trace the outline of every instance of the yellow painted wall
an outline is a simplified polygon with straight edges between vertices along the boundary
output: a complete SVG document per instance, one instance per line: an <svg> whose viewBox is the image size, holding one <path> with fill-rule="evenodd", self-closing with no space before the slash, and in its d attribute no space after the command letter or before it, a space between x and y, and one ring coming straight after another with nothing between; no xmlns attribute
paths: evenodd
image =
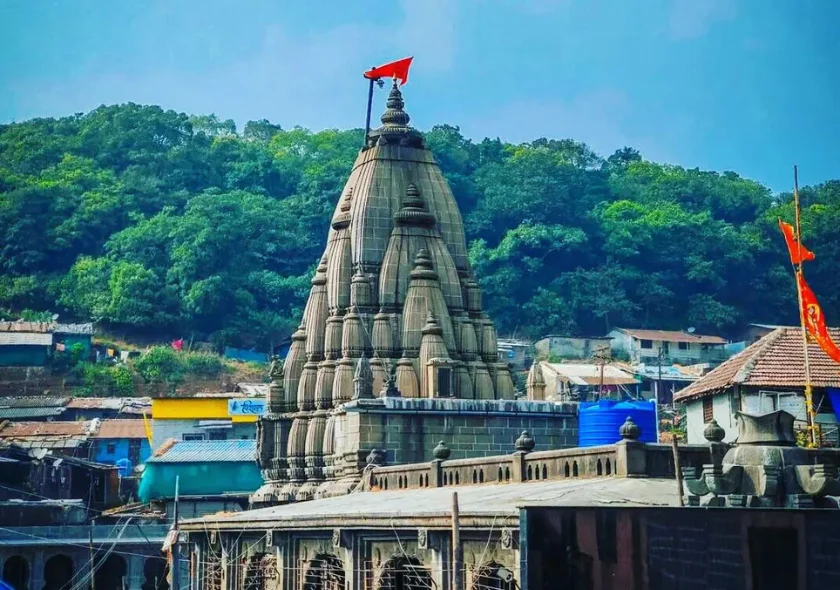
<svg viewBox="0 0 840 590"><path fill-rule="evenodd" d="M152 400L152 419L229 419L233 422L257 422L257 416L235 416L231 417L228 413L228 398L164 398Z"/></svg>

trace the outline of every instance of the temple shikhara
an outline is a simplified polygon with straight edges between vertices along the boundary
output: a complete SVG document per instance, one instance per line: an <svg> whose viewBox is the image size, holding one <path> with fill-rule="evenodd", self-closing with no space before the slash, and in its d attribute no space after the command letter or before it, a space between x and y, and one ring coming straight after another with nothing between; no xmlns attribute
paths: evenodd
<svg viewBox="0 0 840 590"><path fill-rule="evenodd" d="M482 307L481 293L469 265L462 218L452 192L420 133L411 127L401 93L395 81L380 126L370 132L350 174L332 219L326 247L315 274L302 320L282 369L276 364L272 370L268 414L262 419L259 438L259 459L266 483L252 498L257 505L296 501L347 492L354 486L372 449L388 455L386 440L377 449L361 447L343 405L354 402L356 410L370 410L363 401L394 397L410 404L410 400L513 400L515 390L508 365L499 361L495 326ZM438 404L435 409L445 413L446 407ZM343 485L332 483L345 478Z"/></svg>

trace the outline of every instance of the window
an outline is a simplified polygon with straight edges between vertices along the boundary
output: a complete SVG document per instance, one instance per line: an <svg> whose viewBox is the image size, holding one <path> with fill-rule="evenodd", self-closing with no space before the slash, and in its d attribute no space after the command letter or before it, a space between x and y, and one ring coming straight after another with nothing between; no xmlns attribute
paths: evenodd
<svg viewBox="0 0 840 590"><path fill-rule="evenodd" d="M643 340L640 340L640 344L641 348L646 349L651 349L653 348L653 344L652 340L645 339L641 339Z"/></svg>
<svg viewBox="0 0 840 590"><path fill-rule="evenodd" d="M106 446L106 453L110 455L111 455L115 454L116 450L116 444L114 443L107 443Z"/></svg>
<svg viewBox="0 0 840 590"><path fill-rule="evenodd" d="M209 440L227 440L227 434L225 431L217 430L211 430L209 433Z"/></svg>
<svg viewBox="0 0 840 590"><path fill-rule="evenodd" d="M702 399L703 423L706 424L710 423L714 419L713 408L713 398L709 396Z"/></svg>
<svg viewBox="0 0 840 590"><path fill-rule="evenodd" d="M678 345L678 349L681 350L689 350L690 347L688 342L679 342Z"/></svg>
<svg viewBox="0 0 840 590"><path fill-rule="evenodd" d="M204 440L205 438L204 434L200 433L185 433L181 436L183 441L195 441Z"/></svg>

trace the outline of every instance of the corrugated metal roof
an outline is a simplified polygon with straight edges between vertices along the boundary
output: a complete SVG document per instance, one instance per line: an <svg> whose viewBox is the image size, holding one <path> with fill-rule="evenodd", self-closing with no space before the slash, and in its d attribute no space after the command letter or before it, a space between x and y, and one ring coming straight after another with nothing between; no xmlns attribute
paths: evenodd
<svg viewBox="0 0 840 590"><path fill-rule="evenodd" d="M578 385L597 385L601 383L601 365L593 364L559 363L550 363L542 362L542 366L549 369L561 378ZM611 365L603 365L603 384L608 385L628 385L637 383L637 379L631 374Z"/></svg>
<svg viewBox="0 0 840 590"><path fill-rule="evenodd" d="M719 336L703 335L679 331L652 330L642 329L633 329L619 328L619 330L633 337L638 339L673 342L692 342L704 344L715 344L722 345L728 342Z"/></svg>
<svg viewBox="0 0 840 590"><path fill-rule="evenodd" d="M14 332L37 333L48 333L52 331L53 324L43 322L28 322L20 321L16 322L4 321L0 321L0 332Z"/></svg>
<svg viewBox="0 0 840 590"><path fill-rule="evenodd" d="M22 438L53 436L87 436L94 428L98 420L92 421L66 422L14 422L6 424L0 431L0 438Z"/></svg>
<svg viewBox="0 0 840 590"><path fill-rule="evenodd" d="M143 419L111 419L102 421L97 432L93 434L93 438L124 439L144 439L147 437Z"/></svg>
<svg viewBox="0 0 840 590"><path fill-rule="evenodd" d="M124 398L88 398L74 398L70 399L67 405L68 408L77 409L103 409L120 410L124 403Z"/></svg>
<svg viewBox="0 0 840 590"><path fill-rule="evenodd" d="M70 398L66 397L25 396L17 397L4 397L0 398L0 407L21 408L30 407L62 407L66 406Z"/></svg>
<svg viewBox="0 0 840 590"><path fill-rule="evenodd" d="M5 442L10 442L19 447L30 449L38 448L53 449L69 449L76 448L85 444L88 439L87 436L42 436L44 437L7 438Z"/></svg>
<svg viewBox="0 0 840 590"><path fill-rule="evenodd" d="M81 324L55 324L53 328L53 333L66 334L92 335L94 331L93 323L83 323Z"/></svg>
<svg viewBox="0 0 840 590"><path fill-rule="evenodd" d="M269 392L269 385L261 383L237 383L236 388L237 392L241 392L247 395L252 396L267 397Z"/></svg>
<svg viewBox="0 0 840 590"><path fill-rule="evenodd" d="M53 341L53 334L45 333L13 332L4 332L0 331L0 345L15 345L38 346L51 346Z"/></svg>
<svg viewBox="0 0 840 590"><path fill-rule="evenodd" d="M147 463L228 462L256 462L256 440L230 440L176 441L164 452L149 459Z"/></svg>
<svg viewBox="0 0 840 590"><path fill-rule="evenodd" d="M0 407L0 420L16 420L58 416L64 412L66 408L60 407L32 407L6 408Z"/></svg>

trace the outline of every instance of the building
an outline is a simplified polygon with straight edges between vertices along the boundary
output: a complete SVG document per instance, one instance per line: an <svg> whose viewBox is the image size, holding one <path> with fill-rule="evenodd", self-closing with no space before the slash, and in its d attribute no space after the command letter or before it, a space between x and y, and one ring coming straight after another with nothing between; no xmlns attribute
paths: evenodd
<svg viewBox="0 0 840 590"><path fill-rule="evenodd" d="M507 362L513 370L524 370L529 366L532 358L531 352L532 346L530 342L521 340L511 339L498 339L498 353L499 357L503 362Z"/></svg>
<svg viewBox="0 0 840 590"><path fill-rule="evenodd" d="M47 421L62 420L71 397L26 396L24 397L0 397L0 422L7 420L12 421Z"/></svg>
<svg viewBox="0 0 840 590"><path fill-rule="evenodd" d="M154 449L170 439L189 441L206 440L254 439L256 435L256 421L265 408L265 399L234 392L227 393L200 393L190 396L161 397L152 399L151 422ZM248 412L234 411L234 406L240 409L244 402L254 411Z"/></svg>
<svg viewBox="0 0 840 590"><path fill-rule="evenodd" d="M632 364L670 364L674 363L688 365L705 363L718 364L728 358L726 349L727 341L721 337L704 335L681 331L673 331L618 328L610 332L611 349L614 354L624 357Z"/></svg>
<svg viewBox="0 0 840 590"><path fill-rule="evenodd" d="M0 578L17 590L60 590L69 588L94 586L99 590L167 590L167 563L160 551L169 528L163 514L143 514L133 511L126 517L112 517L111 512L122 503L116 467L57 454L41 448L36 452L31 448L0 441ZM188 582L185 574L181 580L181 588Z"/></svg>
<svg viewBox="0 0 840 590"><path fill-rule="evenodd" d="M652 365L640 364L628 368L641 380L640 393L643 398L648 400L655 399L661 405L673 405L674 395L698 379L710 369L709 364L683 366L679 365Z"/></svg>
<svg viewBox="0 0 840 590"><path fill-rule="evenodd" d="M688 443L702 441L704 427L714 419L724 430L726 443L733 441L737 435L736 412L758 413L784 409L795 416L800 427L804 424L805 416L804 394L805 380L805 363L801 328L782 328L776 329L675 395L675 402L684 404L686 412ZM821 427L825 443L833 445L837 443L837 417L829 393L834 388L840 388L840 366L832 360L815 344L809 344L808 351L817 421ZM840 339L840 329L834 327L829 331L835 340Z"/></svg>
<svg viewBox="0 0 840 590"><path fill-rule="evenodd" d="M90 437L99 428L99 420L73 422L6 422L0 423L0 443L11 444L21 448L46 451L59 455L86 459L90 458Z"/></svg>
<svg viewBox="0 0 840 590"><path fill-rule="evenodd" d="M744 342L748 345L753 343L777 329L785 326L770 324L752 323L747 325L741 334L739 340Z"/></svg>
<svg viewBox="0 0 840 590"><path fill-rule="evenodd" d="M194 517L209 513L239 511L248 506L248 496L263 484L260 471L255 459L257 441L252 440L210 440L182 441L172 440L163 444L147 462L141 479L138 494L142 502L153 502L163 504L169 517L173 515L177 478L180 506L180 514L185 517Z"/></svg>
<svg viewBox="0 0 840 590"><path fill-rule="evenodd" d="M53 340L56 350L61 351L70 351L74 346L81 349L81 359L90 359L92 352L92 339L94 332L94 328L92 323L82 323L78 324L56 324L52 325Z"/></svg>
<svg viewBox="0 0 840 590"><path fill-rule="evenodd" d="M469 460L451 459L447 445L439 443L430 461L409 465L373 466L357 490L349 495L236 513L210 515L182 523L195 589L313 590L343 588L374 590L440 588L547 590L553 588L655 589L710 588L768 590L835 586L840 570L840 555L834 546L840 540L837 467L840 450L791 448L793 416L779 411L759 416L743 415L740 422L740 445L722 444L720 427L707 428L705 444L678 446L638 442L639 428L628 419L620 429L622 441L610 446L535 452L533 438L525 432L512 444L514 453ZM675 455L685 478L681 486L675 478ZM459 528L457 551L453 542L453 520Z"/></svg>
<svg viewBox="0 0 840 590"><path fill-rule="evenodd" d="M543 361L532 364L531 373L535 374L538 370L545 386L543 396L528 399L543 399L563 401L591 401L604 397L616 399L638 398L639 381L634 375L610 364L551 363ZM529 377L529 381L533 381L537 376Z"/></svg>
<svg viewBox="0 0 840 590"><path fill-rule="evenodd" d="M65 412L62 416L61 420L87 420L98 419L102 420L117 419L135 420L141 418L143 414L151 415L151 398L145 397L122 398L116 397L74 397L69 399Z"/></svg>
<svg viewBox="0 0 840 590"><path fill-rule="evenodd" d="M534 343L534 347L538 356L547 360L562 359L571 359L586 360L608 352L610 348L610 337L581 337L549 335Z"/></svg>
<svg viewBox="0 0 840 590"><path fill-rule="evenodd" d="M97 430L91 435L92 443L92 457L95 462L112 465L123 464L128 461L127 465L129 469L144 463L151 454L151 449L143 419L127 419L119 420L113 419L101 421Z"/></svg>
<svg viewBox="0 0 840 590"><path fill-rule="evenodd" d="M51 354L53 343L52 324L37 322L11 322L5 321L0 323L0 367L41 367L46 365Z"/></svg>
<svg viewBox="0 0 840 590"><path fill-rule="evenodd" d="M448 184L419 132L411 128L399 87L392 86L380 127L371 131L358 156L335 209L324 255L316 269L303 319L281 368L279 361L272 362L267 414L260 420L258 450L265 485L251 498L256 505L269 505L349 493L358 486L373 450L372 461L409 462L428 454L443 434L458 432L452 447L457 456L489 455L526 424L551 434L553 444L571 445L576 439L576 413L572 405L514 401L515 391L508 363L500 361L495 326L483 308L480 289L469 265L462 218Z"/></svg>

